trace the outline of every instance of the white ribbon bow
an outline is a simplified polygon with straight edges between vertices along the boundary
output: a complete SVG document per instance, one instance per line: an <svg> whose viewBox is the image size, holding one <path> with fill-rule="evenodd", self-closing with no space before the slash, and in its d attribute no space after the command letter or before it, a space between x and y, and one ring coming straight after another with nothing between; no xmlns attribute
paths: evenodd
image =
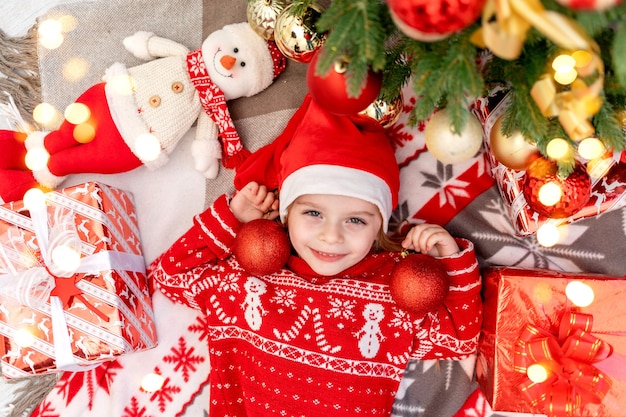
<svg viewBox="0 0 626 417"><path fill-rule="evenodd" d="M82 242L79 237L74 220L75 214L71 211L64 212L59 207L55 211L52 226L48 227L47 208L43 207L29 210L34 232L38 242L43 264L38 260L32 258L31 267L17 269L4 249L0 244L0 254L11 273L0 275L0 294L14 298L21 304L33 308L40 308L49 298L56 365L57 370L74 371L86 371L94 368L100 364L80 365L73 356L71 337L69 333L62 301L59 297L50 295L55 286L55 278L73 279L76 273L95 274L105 270L123 270L135 272L145 272L145 262L143 256L130 253L105 250L85 257L80 257L79 263L69 268L58 263L53 254L59 249L69 249L80 255ZM18 253L23 256L31 252L20 238L9 239Z"/></svg>

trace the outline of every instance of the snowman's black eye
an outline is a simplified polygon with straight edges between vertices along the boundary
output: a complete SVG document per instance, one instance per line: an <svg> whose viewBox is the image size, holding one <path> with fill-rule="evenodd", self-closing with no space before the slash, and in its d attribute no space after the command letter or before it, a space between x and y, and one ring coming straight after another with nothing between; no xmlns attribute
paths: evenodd
<svg viewBox="0 0 626 417"><path fill-rule="evenodd" d="M234 53L238 53L239 51L239 49L235 47L233 50Z"/></svg>
<svg viewBox="0 0 626 417"><path fill-rule="evenodd" d="M246 63L242 61L241 63L240 61L240 66L243 67L247 66L246 65Z"/></svg>

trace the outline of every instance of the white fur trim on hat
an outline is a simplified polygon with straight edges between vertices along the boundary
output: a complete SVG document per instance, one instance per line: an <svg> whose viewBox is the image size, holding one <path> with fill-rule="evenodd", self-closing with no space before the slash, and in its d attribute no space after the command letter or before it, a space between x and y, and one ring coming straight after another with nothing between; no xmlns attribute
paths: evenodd
<svg viewBox="0 0 626 417"><path fill-rule="evenodd" d="M137 147L137 138L144 134L150 134L149 128L137 109L134 96L131 92L131 78L125 65L121 63L116 62L107 69L103 80L106 81L105 92L108 105L111 116L121 136L134 155L149 169L156 169L165 165L168 160L167 152L161 152L157 158L153 160L147 160L143 158Z"/></svg>
<svg viewBox="0 0 626 417"><path fill-rule="evenodd" d="M254 61L259 62L256 82L246 96L249 97L259 93L272 84L274 77L274 65L272 57L268 49L266 41L253 30L248 22L243 22L224 26L223 30L229 34L229 37L241 40L242 44L248 46L246 53L254 57Z"/></svg>
<svg viewBox="0 0 626 417"><path fill-rule="evenodd" d="M25 149L30 150L36 148L44 148L44 142L45 138L49 132L41 131L35 131L30 133L29 133L24 143Z"/></svg>
<svg viewBox="0 0 626 417"><path fill-rule="evenodd" d="M280 190L279 203L279 209L281 220L285 220L289 206L294 202L297 197L307 194L326 194L346 196L362 199L376 205L381 213L384 232L388 230L388 222L392 212L392 193L386 182L377 176L366 171L342 166L321 164L306 166L297 170L289 175L283 182Z"/></svg>
<svg viewBox="0 0 626 417"><path fill-rule="evenodd" d="M40 169L32 171L33 176L38 183L43 186L52 189L56 189L66 178L66 176L57 176L51 173L46 164L46 166ZM44 144L44 140L49 132L36 131L29 134L24 143L27 150L28 151L38 148L45 149Z"/></svg>

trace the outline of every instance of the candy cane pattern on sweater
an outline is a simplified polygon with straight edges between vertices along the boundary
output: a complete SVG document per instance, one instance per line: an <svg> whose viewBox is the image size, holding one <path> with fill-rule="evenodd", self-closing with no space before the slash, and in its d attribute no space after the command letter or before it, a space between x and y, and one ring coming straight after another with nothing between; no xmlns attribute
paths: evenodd
<svg viewBox="0 0 626 417"><path fill-rule="evenodd" d="M290 329L285 332L280 332L277 328L272 329L274 334L279 340L288 342L294 339L298 336L304 325L309 319L312 316L313 325L316 336L316 342L317 344L323 352L337 353L341 350L341 346L331 346L326 339L324 332L323 324L321 320L321 315L318 308L311 309L308 305L304 307L295 323L291 327Z"/></svg>
<svg viewBox="0 0 626 417"><path fill-rule="evenodd" d="M214 293L209 299L209 301L213 307L216 314L219 320L226 324L234 324L238 321L236 316L228 316L224 311L220 304L217 296Z"/></svg>

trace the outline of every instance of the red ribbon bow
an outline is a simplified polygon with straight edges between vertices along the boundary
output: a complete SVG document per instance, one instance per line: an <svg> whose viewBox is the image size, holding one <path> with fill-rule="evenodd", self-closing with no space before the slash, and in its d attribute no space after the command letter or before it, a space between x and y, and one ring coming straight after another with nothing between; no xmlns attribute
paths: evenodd
<svg viewBox="0 0 626 417"><path fill-rule="evenodd" d="M578 410L582 404L589 402L594 403L601 403L612 385L611 379L592 364L608 358L614 351L611 345L591 334L593 319L592 315L571 311L565 313L560 321L559 334L556 336L531 324L527 324L522 330L515 347L514 358L514 370L526 374L529 366L539 363L547 372L547 379L541 382L534 382L527 377L518 387L533 407L537 407L550 417L571 417L579 414Z"/></svg>

